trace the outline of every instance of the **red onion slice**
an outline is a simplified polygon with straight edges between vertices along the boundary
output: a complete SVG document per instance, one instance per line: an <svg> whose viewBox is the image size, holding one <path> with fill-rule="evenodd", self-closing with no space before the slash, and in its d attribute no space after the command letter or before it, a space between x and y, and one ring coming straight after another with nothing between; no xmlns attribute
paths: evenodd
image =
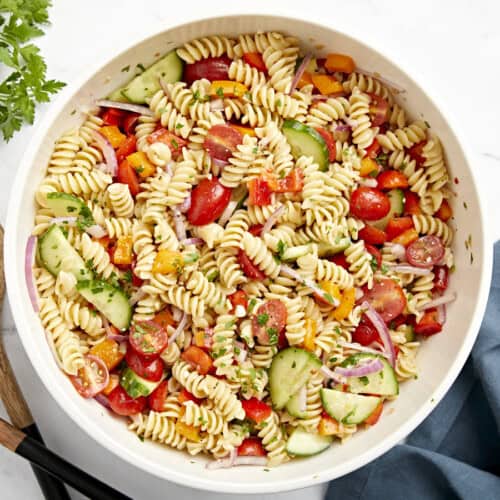
<svg viewBox="0 0 500 500"><path fill-rule="evenodd" d="M381 355L387 358L389 357L387 353L367 347L360 345L362 344L355 343L351 343L341 341L337 343L342 347L349 349L355 350L360 352L364 352L379 355Z"/></svg>
<svg viewBox="0 0 500 500"><path fill-rule="evenodd" d="M223 100L219 98L220 99L215 99L210 101L210 111L214 112L219 111L223 111L224 109L224 102Z"/></svg>
<svg viewBox="0 0 500 500"><path fill-rule="evenodd" d="M393 343L388 329L384 321L377 311L373 308L369 302L365 301L360 305L365 311L366 315L373 325L379 334L384 346L384 351L388 354L391 365L394 366L396 358L396 355Z"/></svg>
<svg viewBox="0 0 500 500"><path fill-rule="evenodd" d="M350 131L350 129L349 125L345 124L340 124L336 126L335 131Z"/></svg>
<svg viewBox="0 0 500 500"><path fill-rule="evenodd" d="M352 129L355 129L357 126L358 128L358 122L355 120L348 117L345 117L344 120L348 126Z"/></svg>
<svg viewBox="0 0 500 500"><path fill-rule="evenodd" d="M180 241L180 243L186 246L191 245L202 245L204 244L204 240L201 238L194 237L192 238L187 238L183 240Z"/></svg>
<svg viewBox="0 0 500 500"><path fill-rule="evenodd" d="M108 399L104 394L100 393L95 396L94 397L95 400L104 407L108 409L110 408L109 400Z"/></svg>
<svg viewBox="0 0 500 500"><path fill-rule="evenodd" d="M86 232L91 236L96 239L100 239L106 236L107 235L107 231L101 226L97 224L94 224L86 229Z"/></svg>
<svg viewBox="0 0 500 500"><path fill-rule="evenodd" d="M109 322L105 316L101 316L102 318L103 325L106 333L106 337L119 343L122 343L127 341L128 339L128 335L120 334L115 333L115 332L111 327L109 323Z"/></svg>
<svg viewBox="0 0 500 500"><path fill-rule="evenodd" d="M437 307L437 321L442 325L444 325L446 322L447 317L446 310L446 306L442 304L438 306Z"/></svg>
<svg viewBox="0 0 500 500"><path fill-rule="evenodd" d="M375 359L367 363L353 367L348 368L340 367L340 366L335 368L335 372L345 377L359 377L367 375L381 371L383 369L383 365L380 359Z"/></svg>
<svg viewBox="0 0 500 500"><path fill-rule="evenodd" d="M285 207L284 205L280 205L271 215L267 220L262 229L261 234L262 235L269 231L274 225L285 211Z"/></svg>
<svg viewBox="0 0 500 500"><path fill-rule="evenodd" d="M101 107L108 107L122 110L149 116L154 116L153 111L149 108L145 106L129 103L115 101L103 99L97 101L96 104Z"/></svg>
<svg viewBox="0 0 500 500"><path fill-rule="evenodd" d="M183 202L179 205L177 207L181 213L185 213L190 209L192 200L191 201L191 196L189 196L185 198Z"/></svg>
<svg viewBox="0 0 500 500"><path fill-rule="evenodd" d="M129 304L133 306L134 305L148 295L147 294L142 288L139 288L129 299Z"/></svg>
<svg viewBox="0 0 500 500"><path fill-rule="evenodd" d="M182 317L173 334L169 339L169 343L174 343L177 338L184 330L185 327L187 323L187 314L183 311Z"/></svg>
<svg viewBox="0 0 500 500"><path fill-rule="evenodd" d="M69 216L67 217L55 217L51 219L51 223L58 224L63 223L73 227L74 226L76 225L77 217L73 216Z"/></svg>
<svg viewBox="0 0 500 500"><path fill-rule="evenodd" d="M175 306L171 306L172 316L175 322L179 322L183 315L183 311Z"/></svg>
<svg viewBox="0 0 500 500"><path fill-rule="evenodd" d="M220 168L223 168L229 164L227 161L216 158L212 158L212 163L216 166Z"/></svg>
<svg viewBox="0 0 500 500"><path fill-rule="evenodd" d="M365 178L360 178L359 183L360 185L373 188L377 187L378 183L376 179L367 177Z"/></svg>
<svg viewBox="0 0 500 500"><path fill-rule="evenodd" d="M237 456L232 459L231 454L229 457L222 459L218 459L214 461L208 463L206 467L209 470L215 470L225 468L230 468L234 466L244 466L242 465L251 466L265 466L267 463L267 458L260 456Z"/></svg>
<svg viewBox="0 0 500 500"><path fill-rule="evenodd" d="M390 87L398 92L404 92L406 91L402 86L382 77L382 76L375 72L371 72L358 67L355 69L355 73L356 72L377 80L384 84L385 85Z"/></svg>
<svg viewBox="0 0 500 500"><path fill-rule="evenodd" d="M402 261L406 261L406 250L404 246L400 244L396 243L386 243L386 245L390 250L393 256Z"/></svg>
<svg viewBox="0 0 500 500"><path fill-rule="evenodd" d="M171 160L170 161L166 163L165 168L166 173L171 177L173 176L173 170L176 164L175 161Z"/></svg>
<svg viewBox="0 0 500 500"><path fill-rule="evenodd" d="M214 330L213 328L205 328L204 335L204 346L207 348L211 348L213 344L213 340Z"/></svg>
<svg viewBox="0 0 500 500"><path fill-rule="evenodd" d="M289 95L292 94L305 71L310 61L311 61L312 55L311 53L307 53L298 68L291 83L290 89L288 93Z"/></svg>
<svg viewBox="0 0 500 500"><path fill-rule="evenodd" d="M175 229L176 235L179 241L186 239L186 227L183 216L180 212L177 207L173 207L172 211L173 211Z"/></svg>
<svg viewBox="0 0 500 500"><path fill-rule="evenodd" d="M334 307L336 307L340 304L339 300L333 297L320 288L314 281L308 278L305 278L298 273L297 271L286 265L281 264L281 273L289 277L294 279L305 286L310 289L316 294L321 297L328 302Z"/></svg>
<svg viewBox="0 0 500 500"><path fill-rule="evenodd" d="M419 312L427 309L433 308L447 304L456 300L457 296L456 292L452 292L454 293L444 295L435 299L434 299L418 308Z"/></svg>
<svg viewBox="0 0 500 500"><path fill-rule="evenodd" d="M108 173L113 177L117 175L118 164L116 154L114 149L108 139L98 132L92 129L91 135L102 152L108 169Z"/></svg>
<svg viewBox="0 0 500 500"><path fill-rule="evenodd" d="M399 264L397 265L392 265L391 264L390 269L394 271L406 274L414 274L418 276L422 276L427 275L431 273L431 269L429 268L420 268L409 265Z"/></svg>
<svg viewBox="0 0 500 500"><path fill-rule="evenodd" d="M33 268L35 263L35 258L37 243L37 236L30 236L27 241L25 255L24 267L25 273L25 278L29 296L32 306L35 312L38 313L39 309L38 299L38 294L36 286L34 280L33 272Z"/></svg>
<svg viewBox="0 0 500 500"><path fill-rule="evenodd" d="M330 369L326 365L322 365L320 369L321 373L328 379L332 379L336 384L343 384L345 381L345 379L335 371Z"/></svg>
<svg viewBox="0 0 500 500"><path fill-rule="evenodd" d="M238 203L236 200L231 200L226 207L220 217L218 223L222 226L224 226L228 221L237 207Z"/></svg>

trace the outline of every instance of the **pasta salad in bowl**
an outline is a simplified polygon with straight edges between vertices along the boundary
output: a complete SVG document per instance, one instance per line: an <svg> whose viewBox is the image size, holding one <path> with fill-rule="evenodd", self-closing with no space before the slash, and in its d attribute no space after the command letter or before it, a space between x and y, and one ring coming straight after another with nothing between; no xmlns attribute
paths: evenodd
<svg viewBox="0 0 500 500"><path fill-rule="evenodd" d="M91 436L131 463L167 479L209 490L256 493L297 488L343 475L380 455L408 434L429 413L457 375L474 340L477 310L484 306L488 256L474 260L468 251L483 240L482 221L474 184L460 146L440 112L413 81L380 54L342 34L309 22L266 16L212 19L183 25L147 38L101 68L61 105L30 151L17 183L22 196L12 202L7 231L7 277L14 315L30 358L54 397ZM456 198L478 216L472 228ZM240 466L250 466L251 475L241 474ZM27 318L31 329L18 324Z"/></svg>

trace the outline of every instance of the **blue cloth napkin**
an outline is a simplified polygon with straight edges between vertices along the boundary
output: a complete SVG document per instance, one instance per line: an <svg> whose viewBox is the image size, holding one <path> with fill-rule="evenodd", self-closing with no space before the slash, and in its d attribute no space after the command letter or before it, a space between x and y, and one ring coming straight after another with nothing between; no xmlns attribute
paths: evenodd
<svg viewBox="0 0 500 500"><path fill-rule="evenodd" d="M476 342L469 358L458 378L446 396L431 414L409 437L406 444L397 446L372 463L350 474L330 483L325 500L451 500L455 499L472 500L500 500L500 242L494 248L494 273L486 313Z"/></svg>

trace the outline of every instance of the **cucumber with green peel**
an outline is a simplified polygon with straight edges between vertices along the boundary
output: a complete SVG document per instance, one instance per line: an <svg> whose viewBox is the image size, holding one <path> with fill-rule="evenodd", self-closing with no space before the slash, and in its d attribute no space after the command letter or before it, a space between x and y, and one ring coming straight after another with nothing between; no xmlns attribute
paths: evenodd
<svg viewBox="0 0 500 500"><path fill-rule="evenodd" d="M328 243L323 242L317 243L318 249L318 255L321 257L330 257L346 250L350 246L352 242L351 242L350 238L344 237L346 238L339 238L338 241L336 239L334 244Z"/></svg>
<svg viewBox="0 0 500 500"><path fill-rule="evenodd" d="M100 312L107 318L109 322L121 331L127 330L130 325L132 314L132 308L126 295L122 289L113 286L105 282L97 280L86 280L77 283L77 291Z"/></svg>
<svg viewBox="0 0 500 500"><path fill-rule="evenodd" d="M314 162L317 163L321 171L328 171L329 163L329 152L325 141L321 135L314 129L303 124L295 120L285 120L282 131L291 147L291 151L294 158L297 159L301 156L313 157Z"/></svg>
<svg viewBox="0 0 500 500"><path fill-rule="evenodd" d="M297 418L303 419L307 417L307 412L305 409L301 408L300 393L303 389L302 387L299 391L290 398L286 405L286 409L289 414Z"/></svg>
<svg viewBox="0 0 500 500"><path fill-rule="evenodd" d="M49 272L55 276L61 271L65 271L74 275L77 280L90 280L93 276L92 272L87 268L84 261L77 251L73 248L66 238L61 228L54 223L40 238L38 244L38 256L43 265Z"/></svg>
<svg viewBox="0 0 500 500"><path fill-rule="evenodd" d="M304 457L318 454L326 450L330 446L333 441L333 436L323 436L315 433L311 433L299 427L296 427L291 434L286 445L286 451L291 455L299 457Z"/></svg>
<svg viewBox="0 0 500 500"><path fill-rule="evenodd" d="M330 389L323 388L319 391L323 407L330 416L339 422L346 424L357 424L361 423L369 417L378 406L382 398L374 396L367 396Z"/></svg>
<svg viewBox="0 0 500 500"><path fill-rule="evenodd" d="M46 204L54 213L56 217L76 217L86 225L90 226L94 224L94 219L91 211L83 200L73 195L60 192L54 192L52 193L48 193L46 197Z"/></svg>
<svg viewBox="0 0 500 500"><path fill-rule="evenodd" d="M175 50L170 52L149 67L143 72L132 80L125 86L112 92L108 97L111 100L118 100L122 101L124 98L130 102L138 104L146 103L146 100L154 95L160 88L160 78L166 83L174 83L181 80L183 72L183 62L178 56Z"/></svg>
<svg viewBox="0 0 500 500"><path fill-rule="evenodd" d="M341 366L346 368L356 366L363 362L377 359L381 361L383 367L381 371L360 377L346 377L347 392L358 394L368 394L382 396L393 396L399 394L399 386L396 375L394 370L385 357L379 355L368 353L360 353L351 356L344 360Z"/></svg>
<svg viewBox="0 0 500 500"><path fill-rule="evenodd" d="M135 373L130 367L126 367L123 371L120 377L120 384L127 393L130 396L135 399L141 396L149 396L160 384L162 380L158 381L151 381L144 378Z"/></svg>
<svg viewBox="0 0 500 500"><path fill-rule="evenodd" d="M269 370L269 377L270 395L274 408L278 410L284 408L293 395L297 393L300 388L306 384L313 372L321 367L322 363L314 354L306 350L294 347L290 347L281 351L274 357Z"/></svg>
<svg viewBox="0 0 500 500"><path fill-rule="evenodd" d="M400 189L393 189L387 192L390 203L390 209L387 215L383 218L369 223L371 225L381 230L385 230L388 223L393 217L397 217L402 215L404 208L404 201L405 203L404 192Z"/></svg>

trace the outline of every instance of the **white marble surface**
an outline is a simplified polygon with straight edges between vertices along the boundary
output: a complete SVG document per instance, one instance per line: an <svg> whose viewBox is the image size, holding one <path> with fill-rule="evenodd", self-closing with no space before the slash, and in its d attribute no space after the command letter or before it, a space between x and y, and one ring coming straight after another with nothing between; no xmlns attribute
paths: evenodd
<svg viewBox="0 0 500 500"><path fill-rule="evenodd" d="M498 98L500 33L498 22L500 15L500 3L495 0L450 0L438 2L429 0L414 3L391 0L307 1L285 0L263 1L257 0L237 6L237 2L191 0L185 4L163 0L55 0L51 15L52 24L44 38L39 41L48 63L50 76L69 82L97 57L113 53L123 41L144 30L145 25L173 17L181 21L223 13L251 12L266 13L271 3L274 12L303 16L326 23L353 34L381 49L397 61L410 62L414 71L453 112L471 146L473 166L481 177L481 187L493 214L496 207L495 193L499 194L500 168L500 147L498 119L500 115L500 102ZM23 390L48 445L66 458L137 499L174 499L185 500L198 498L200 492L168 483L135 469L96 444L67 417L48 394L30 365L16 334L9 309L4 307L5 337L10 358ZM4 449L0 449L0 486L2 500L39 499L41 495L28 465ZM0 221L4 222L12 183L18 162L33 131L33 127L27 127L7 145L0 143ZM306 498L310 500L322 499L324 488L317 487L285 494L261 495L263 499L273 500ZM206 500L251 497L202 493ZM491 219L496 233L500 238L500 219ZM46 111L45 107L38 110L38 119ZM0 415L6 415L0 406Z"/></svg>

